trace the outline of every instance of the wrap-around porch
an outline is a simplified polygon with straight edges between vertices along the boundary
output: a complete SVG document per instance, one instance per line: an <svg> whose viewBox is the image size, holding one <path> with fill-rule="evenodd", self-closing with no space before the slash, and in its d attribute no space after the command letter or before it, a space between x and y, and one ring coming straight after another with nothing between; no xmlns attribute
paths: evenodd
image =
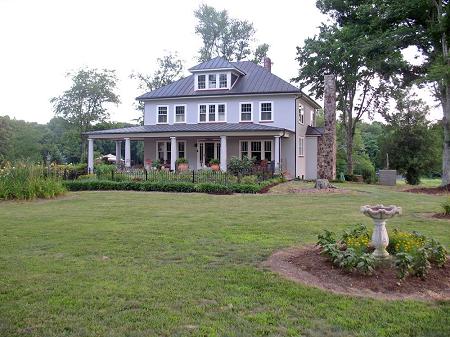
<svg viewBox="0 0 450 337"><path fill-rule="evenodd" d="M216 132L212 131L194 132L179 131L175 132L141 132L151 126L98 131L88 133L88 172L94 172L94 143L95 139L111 140L115 141L116 162L121 163L122 146L124 146L124 167L131 167L131 141L144 141L144 167L149 170L156 159L167 169L176 170L176 160L183 157L188 161L189 169L196 170L208 168L211 160L216 159L220 164L220 171L227 172L227 165L231 157L244 157L255 158L257 162L267 162L272 163L275 170L280 169L283 138L288 138L289 134L285 130L264 126L263 130Z"/></svg>

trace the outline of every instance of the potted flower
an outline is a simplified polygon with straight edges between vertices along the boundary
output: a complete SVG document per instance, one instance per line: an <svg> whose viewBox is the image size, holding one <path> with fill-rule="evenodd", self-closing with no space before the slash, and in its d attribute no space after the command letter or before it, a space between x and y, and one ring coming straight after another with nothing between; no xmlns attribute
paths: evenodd
<svg viewBox="0 0 450 337"><path fill-rule="evenodd" d="M219 171L220 169L220 161L217 159L211 159L209 163L212 170L215 171Z"/></svg>
<svg viewBox="0 0 450 337"><path fill-rule="evenodd" d="M188 160L185 158L178 158L176 161L177 169L180 171L187 171L189 169Z"/></svg>

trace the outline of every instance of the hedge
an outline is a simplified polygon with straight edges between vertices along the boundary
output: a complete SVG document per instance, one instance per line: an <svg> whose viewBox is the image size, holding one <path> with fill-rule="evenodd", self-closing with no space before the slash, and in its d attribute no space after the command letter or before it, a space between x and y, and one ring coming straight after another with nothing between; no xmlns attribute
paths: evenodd
<svg viewBox="0 0 450 337"><path fill-rule="evenodd" d="M100 190L122 190L145 191L179 192L188 193L197 192L215 194L248 193L258 193L268 186L281 182L281 179L276 178L257 184L237 184L227 185L212 183L201 183L197 184L186 182L150 182L128 181L89 180L63 181L64 185L69 191Z"/></svg>

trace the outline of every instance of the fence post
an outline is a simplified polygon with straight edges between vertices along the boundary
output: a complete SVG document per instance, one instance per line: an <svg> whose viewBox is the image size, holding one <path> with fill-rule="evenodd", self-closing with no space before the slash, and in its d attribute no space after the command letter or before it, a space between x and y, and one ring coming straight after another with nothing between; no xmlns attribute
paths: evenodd
<svg viewBox="0 0 450 337"><path fill-rule="evenodd" d="M114 181L114 170L111 170L111 180Z"/></svg>
<svg viewBox="0 0 450 337"><path fill-rule="evenodd" d="M195 183L195 170L193 170L192 173L192 183Z"/></svg>
<svg viewBox="0 0 450 337"><path fill-rule="evenodd" d="M144 168L145 174L145 181L149 180L148 179L148 174L147 169Z"/></svg>

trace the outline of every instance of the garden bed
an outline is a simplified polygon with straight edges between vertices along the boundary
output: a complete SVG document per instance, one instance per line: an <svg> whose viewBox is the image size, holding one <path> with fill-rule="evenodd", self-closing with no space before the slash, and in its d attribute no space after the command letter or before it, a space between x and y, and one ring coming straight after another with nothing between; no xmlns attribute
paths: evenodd
<svg viewBox="0 0 450 337"><path fill-rule="evenodd" d="M425 280L417 277L408 277L402 281L398 280L395 268L384 268L376 269L372 275L363 275L353 272L346 272L334 266L325 256L321 255L319 248L310 245L302 247L285 249L274 253L263 265L269 269L289 279L299 283L320 288L334 293L383 299L395 300L402 299L437 300L450 300L450 264L448 260L444 267L431 269Z"/></svg>
<svg viewBox="0 0 450 337"><path fill-rule="evenodd" d="M447 184L449 185L434 187L428 187L412 188L405 190L404 191L404 192L417 193L436 195L448 194L450 191L450 184Z"/></svg>

